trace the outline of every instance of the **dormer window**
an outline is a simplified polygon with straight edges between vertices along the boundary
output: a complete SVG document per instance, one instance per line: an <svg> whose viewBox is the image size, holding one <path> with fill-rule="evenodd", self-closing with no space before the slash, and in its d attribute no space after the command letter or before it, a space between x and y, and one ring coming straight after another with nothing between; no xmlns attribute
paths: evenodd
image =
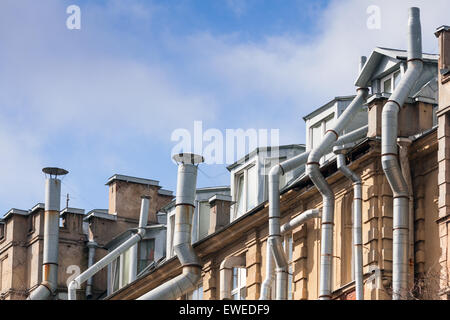
<svg viewBox="0 0 450 320"><path fill-rule="evenodd" d="M381 80L381 86L384 94L385 93L392 93L395 89L399 83L401 76L401 72L400 70L390 74Z"/></svg>
<svg viewBox="0 0 450 320"><path fill-rule="evenodd" d="M257 174L256 165L252 164L236 174L235 179L236 193L235 197L236 201L234 214L236 218L242 215L253 208L257 205Z"/></svg>

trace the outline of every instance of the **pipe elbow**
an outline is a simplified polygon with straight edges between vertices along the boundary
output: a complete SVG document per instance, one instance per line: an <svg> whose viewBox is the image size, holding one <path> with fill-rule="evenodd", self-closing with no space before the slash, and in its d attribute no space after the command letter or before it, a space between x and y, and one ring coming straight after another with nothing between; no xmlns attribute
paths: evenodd
<svg viewBox="0 0 450 320"><path fill-rule="evenodd" d="M284 175L284 171L280 164L278 164L272 167L271 168L269 172L269 180L273 181L273 180L275 177L279 177L280 175Z"/></svg>

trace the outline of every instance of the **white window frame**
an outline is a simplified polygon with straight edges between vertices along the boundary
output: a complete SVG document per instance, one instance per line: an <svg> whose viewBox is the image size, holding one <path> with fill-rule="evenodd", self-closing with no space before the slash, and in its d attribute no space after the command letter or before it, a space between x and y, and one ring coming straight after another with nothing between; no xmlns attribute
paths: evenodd
<svg viewBox="0 0 450 320"><path fill-rule="evenodd" d="M232 272L231 283L231 296L232 298L235 294L237 299L233 299L236 300L246 300L247 293L246 290L246 280L247 272L246 268L240 268L234 267ZM237 285L238 286L234 287L234 283L233 281L235 272L237 272L237 282L236 280ZM245 292L245 296L243 298L242 294L242 290L243 291Z"/></svg>
<svg viewBox="0 0 450 320"><path fill-rule="evenodd" d="M235 201L238 201L239 185L240 176L244 176L243 183L244 181L243 190L243 209L241 214L238 213L238 207L236 203L234 206L233 215L235 219L245 214L249 209L247 206L248 191L248 171L254 167L255 167L257 178L258 176L257 168L256 166L256 162L252 162L242 169L235 173L234 178L234 197ZM257 196L258 192L257 188L254 190L257 202L258 202ZM259 184L256 182L256 187Z"/></svg>
<svg viewBox="0 0 450 320"><path fill-rule="evenodd" d="M401 69L396 70L393 72L382 78L380 82L380 91L383 93L387 93L392 94L392 91L393 93L395 89L395 85L394 76L395 74L399 73L400 79L402 78L403 74L403 68L399 68ZM384 83L389 80L391 80L391 87L390 92L385 92L384 89Z"/></svg>

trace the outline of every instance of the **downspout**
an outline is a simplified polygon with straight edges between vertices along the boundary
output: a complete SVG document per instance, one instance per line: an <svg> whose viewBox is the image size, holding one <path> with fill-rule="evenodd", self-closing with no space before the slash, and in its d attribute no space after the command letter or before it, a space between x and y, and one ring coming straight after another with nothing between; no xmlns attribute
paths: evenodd
<svg viewBox="0 0 450 320"><path fill-rule="evenodd" d="M415 265L414 258L414 223L415 219L414 214L414 198L412 180L408 154L409 150L412 140L408 138L398 138L400 166L407 185L409 193L408 214L408 223L410 232L409 233L409 248L408 252L409 268L408 284L411 288L414 284L414 269Z"/></svg>
<svg viewBox="0 0 450 320"><path fill-rule="evenodd" d="M274 278L274 259L269 243L268 239L266 245L266 266L265 277L261 287L259 300L269 300L271 296L272 283Z"/></svg>
<svg viewBox="0 0 450 320"><path fill-rule="evenodd" d="M329 185L323 176L320 171L320 158L326 154L328 149L335 143L339 136L352 120L358 111L360 111L367 98L368 92L368 88L357 88L357 95L338 119L333 129L329 129L326 133L318 147L311 150L306 167L306 173L322 195L323 202L322 215L321 250L320 277L320 283L319 300L327 300L331 299L331 285L333 246L334 212L334 194Z"/></svg>
<svg viewBox="0 0 450 320"><path fill-rule="evenodd" d="M174 300L194 289L201 277L202 266L201 262L191 244L191 237L195 202L197 171L197 165L203 161L203 157L196 155L186 153L174 155L174 160L179 163L178 170L178 175L176 201L175 226L174 235L174 250L182 266L182 274L170 280L156 288L141 296L136 300Z"/></svg>
<svg viewBox="0 0 450 320"><path fill-rule="evenodd" d="M269 172L268 178L269 196L269 230L268 245L273 255L266 255L266 265L270 264L270 259L274 258L276 266L276 300L287 300L288 275L287 277L287 260L281 242L280 217L280 200L279 179L280 175L283 175L292 170L305 164L311 152L307 151L272 167ZM326 152L331 152L333 146L348 143L362 138L367 136L368 126L365 126L342 136L326 148ZM261 299L268 299L266 286L261 287ZM266 272L266 277L263 283L269 283L272 276L272 272Z"/></svg>
<svg viewBox="0 0 450 320"><path fill-rule="evenodd" d="M407 71L383 108L382 115L382 145L381 149L382 153L381 157L382 167L393 193L393 277L392 281L393 293L392 299L396 300L405 299L405 297L408 281L408 246L409 241L408 234L409 225L408 220L408 209L409 195L408 186L402 174L398 160L397 138L398 134L398 113L420 75L423 67L422 56L420 13L420 9L415 7L409 8L408 33L408 54Z"/></svg>
<svg viewBox="0 0 450 320"><path fill-rule="evenodd" d="M150 197L143 195L141 205L140 218L138 228L136 233L130 237L124 242L115 249L109 253L104 257L82 273L72 281L70 283L68 287L68 300L76 300L76 291L82 284L112 262L123 253L129 249L134 245L140 241L144 237L146 232L145 228L146 224L147 226L149 205Z"/></svg>
<svg viewBox="0 0 450 320"><path fill-rule="evenodd" d="M354 195L353 200L353 246L355 282L356 300L364 300L363 273L363 264L362 241L362 182L360 176L353 171L346 165L346 161L344 153L346 149L351 146L347 145L340 147L335 147L334 152L337 157L337 167L344 175L347 178L353 182Z"/></svg>
<svg viewBox="0 0 450 320"><path fill-rule="evenodd" d="M42 282L29 296L26 300L46 300L57 293L58 282L58 260L59 238L59 221L60 209L61 187L61 181L56 177L59 175L64 175L68 173L66 170L57 168L44 168L42 171L50 177L46 179L45 186L45 202L44 225L44 242L43 255L42 278Z"/></svg>
<svg viewBox="0 0 450 320"><path fill-rule="evenodd" d="M88 251L88 269L94 264L95 252L96 246L97 248L97 244L96 242L91 240L87 243ZM92 298L93 276L87 279L86 292L86 299L88 300Z"/></svg>
<svg viewBox="0 0 450 320"><path fill-rule="evenodd" d="M224 259L220 265L220 300L231 300L231 289L230 285L232 280L232 272L234 267L245 267L245 256L231 256Z"/></svg>

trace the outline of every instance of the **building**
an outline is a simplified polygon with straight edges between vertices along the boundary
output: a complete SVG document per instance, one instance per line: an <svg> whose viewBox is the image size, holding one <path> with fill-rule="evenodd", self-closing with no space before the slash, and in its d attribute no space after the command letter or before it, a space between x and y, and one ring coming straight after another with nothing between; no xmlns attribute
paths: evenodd
<svg viewBox="0 0 450 320"><path fill-rule="evenodd" d="M450 27L444 26L436 30L440 50L439 55L423 54L421 73L398 110L396 140L400 150L395 155L408 190L401 198L407 199L408 226L396 227L394 216L398 209L395 205L400 197L392 189L392 183L386 176L383 160L387 154L383 152L383 111L394 102L390 100L410 67L406 50L375 48L359 72L354 84L361 89L367 86L368 95L363 106L342 133L364 132L362 136L340 149L345 165L361 179L361 197L355 191L353 182L342 172L337 150L325 149L316 162L307 162L285 172L283 166L276 192L280 193L279 211L280 235L270 230L269 214L272 209L269 194L270 175L273 168L317 149L330 132L342 138L334 129L360 94L336 97L304 118L307 130L307 144L258 148L230 166L230 187L195 188L195 207L192 211L191 245L201 264L201 278L177 299L259 299L266 279L271 286L269 298L277 298L276 279L270 275L272 256L269 243L276 235L281 241L283 254L286 260L287 298L297 300L322 298L322 264L325 255L330 262L330 299L350 300L357 297L355 238L355 198L361 202L362 298L366 300L391 299L395 293L396 244L394 238L399 229L410 229L405 247L407 265L405 275L407 286L400 299L449 299L450 247L450 124ZM99 260L130 238L138 223L139 199L143 195L152 197L145 237L139 242L137 278L130 280L129 250L124 252L93 278L92 289L80 288L77 293L79 300L90 295L95 299L136 299L181 274L183 267L173 249L175 226L175 202L171 193L160 189L158 181L115 175L109 179L109 210L92 210L86 216L81 209L67 208L60 213L63 220L60 230L59 298L64 300L68 278L66 268L78 264L83 272L88 266L89 244L96 247L94 261ZM43 205L39 204L28 211L12 209L1 221L0 260L3 298L18 299L26 297L40 282ZM307 168L315 164L333 195L333 221L325 221L331 228L331 254L324 253L324 198ZM295 225L291 222L312 210L322 213ZM36 216L34 227L30 226L30 216Z"/></svg>
<svg viewBox="0 0 450 320"><path fill-rule="evenodd" d="M119 175L114 175L106 182L109 189L109 210L95 209L85 214L85 210L76 208L64 208L60 214L58 261L58 286L57 293L54 299L67 299L67 283L79 272L85 270L88 266L89 247L93 246L93 260L97 261L103 257L114 244L114 239L136 227L138 223L140 200L142 195L152 196L148 225L148 229L158 227L164 230L165 239L165 226L160 226L157 214L160 208L164 206L173 199L172 192L162 189L158 181ZM29 210L10 209L0 221L0 286L1 298L6 300L25 299L42 282L42 269L44 226L44 203L38 203ZM86 284L78 291L79 298L97 299L107 295L107 286L108 270L104 269L94 276L90 292L86 292Z"/></svg>
<svg viewBox="0 0 450 320"><path fill-rule="evenodd" d="M408 289L402 298L429 299L449 299L449 223L448 168L449 160L448 147L450 132L448 121L450 98L449 70L450 56L450 28L441 26L436 32L440 45L440 55L423 54L423 71L398 113L398 131L402 168L412 191L408 197L412 232L409 239L408 274ZM370 92L366 104L366 114L358 116L356 127L367 124L367 135L344 150L348 167L362 178L363 299L391 299L393 292L393 226L394 196L382 167L382 109L406 72L407 56L406 51L376 47L357 77L356 86L368 83ZM199 283L181 299L260 299L262 282L266 276L269 204L264 195L254 201L258 193L244 196L245 201L240 202L243 193L253 189L249 177L256 177L258 170L247 171L256 152L231 167L231 194L235 203L231 209L231 224L217 230L211 227L208 236L194 243L193 247L202 262L202 274ZM336 158L331 152L321 161L320 169L335 197L332 265L331 270L331 299L355 299L354 256L352 252L353 206L354 194L352 183L337 167ZM315 218L281 235L288 264L288 299L319 299L321 246L321 218ZM307 174L300 170L287 181L282 181L280 204L281 224L285 224L309 209L322 209L323 198ZM174 257L106 299L136 299L181 273L181 263ZM315 147L315 141L347 106L352 96L336 98L306 117L308 135L306 151ZM225 272L227 267L232 269L231 276ZM236 169L245 170L236 177ZM247 203L244 210L239 209L242 203Z"/></svg>

